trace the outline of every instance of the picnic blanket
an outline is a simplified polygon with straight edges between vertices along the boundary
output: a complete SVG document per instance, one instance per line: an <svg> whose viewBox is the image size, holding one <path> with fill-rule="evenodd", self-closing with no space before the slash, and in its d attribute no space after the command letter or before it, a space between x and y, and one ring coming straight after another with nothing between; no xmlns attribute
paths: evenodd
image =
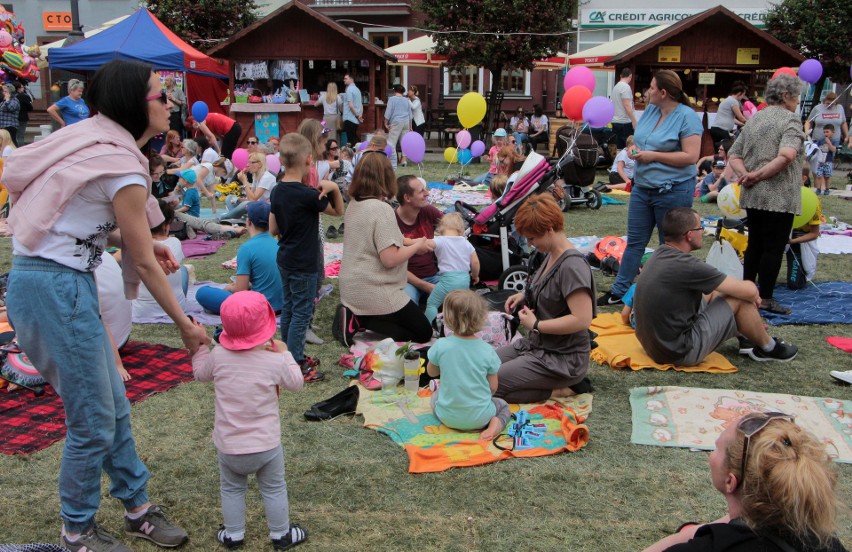
<svg viewBox="0 0 852 552"><path fill-rule="evenodd" d="M619 313L600 314L592 321L591 330L599 334L595 339L599 346L591 351L590 358L597 363L609 365L611 368L639 370L645 368L655 368L661 370L673 369L677 371L688 372L733 373L738 369L722 355L716 352L712 353L700 364L692 367L676 366L672 364L658 364L651 359L638 341L633 328L623 323Z"/></svg>
<svg viewBox="0 0 852 552"><path fill-rule="evenodd" d="M195 239L182 241L181 244L185 258L204 258L216 252L226 242L223 240L205 240L204 237L196 237Z"/></svg>
<svg viewBox="0 0 852 552"><path fill-rule="evenodd" d="M186 297L186 306L184 311L187 315L191 315L195 320L205 325L217 325L221 324L221 318L217 315L204 311L203 307L197 302L196 297L197 290L203 286L207 286L219 288L224 288L227 284L208 281L201 281L188 286ZM133 316L132 322L140 324L172 324L173 322L169 316L164 313L157 316L151 316L143 317Z"/></svg>
<svg viewBox="0 0 852 552"><path fill-rule="evenodd" d="M747 391L666 386L633 388L629 394L632 413L632 443L668 447L683 447L704 450L714 450L716 437L729 425L745 414L751 412L779 411L796 415L796 423L820 438L826 445L828 454L837 462L852 463L852 402L834 399Z"/></svg>
<svg viewBox="0 0 852 552"><path fill-rule="evenodd" d="M793 310L790 315L773 314L766 311L760 311L762 315L770 325L795 324L801 325L822 324L852 324L852 309L848 308L852 300L852 282L834 281L816 283L799 290L790 290L784 285L780 285L775 288L773 296L776 301Z"/></svg>
<svg viewBox="0 0 852 552"><path fill-rule="evenodd" d="M452 205L457 201L461 201L471 206L488 205L492 203L491 199L484 192L430 189L428 198L429 204Z"/></svg>
<svg viewBox="0 0 852 552"><path fill-rule="evenodd" d="M41 450L64 438L66 429L62 401L48 385L43 396L35 397L30 391L22 390L9 393L0 392L0 453L28 455ZM187 351L158 344L130 341L120 351L123 364L132 377L126 384L127 396L131 403L137 403L155 394L166 391L180 384L193 379L191 363Z"/></svg>
<svg viewBox="0 0 852 552"><path fill-rule="evenodd" d="M602 201L602 205L624 205L627 203L626 202L614 199L605 194L601 196Z"/></svg>
<svg viewBox="0 0 852 552"><path fill-rule="evenodd" d="M592 395L588 394L536 404L510 405L513 412L523 409L529 413L530 422L545 425L535 430L540 436L530 438L531 448L516 450L500 450L491 442L479 440L479 432L465 432L451 429L443 425L433 414L430 405L431 391L424 389L415 394L400 387L392 390L369 391L359 385L360 395L356 413L364 416L364 426L385 434L404 449L409 459L409 473L424 473L444 471L451 468L482 465L510 458L543 456L578 450L588 442L589 430L583 423L591 411Z"/></svg>
<svg viewBox="0 0 852 552"><path fill-rule="evenodd" d="M817 247L821 255L822 254L852 254L852 237L847 235L833 234L821 234L817 240Z"/></svg>
<svg viewBox="0 0 852 552"><path fill-rule="evenodd" d="M343 251L343 243L329 242L324 242L324 263L327 267L331 265L335 265L339 267L339 264L342 259ZM221 266L225 269L236 270L237 263L236 256L231 259L223 262Z"/></svg>

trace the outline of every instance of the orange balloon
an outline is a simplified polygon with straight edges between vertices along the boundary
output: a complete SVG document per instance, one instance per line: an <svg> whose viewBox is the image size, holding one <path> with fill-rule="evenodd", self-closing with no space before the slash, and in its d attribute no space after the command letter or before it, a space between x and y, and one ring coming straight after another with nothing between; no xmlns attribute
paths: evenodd
<svg viewBox="0 0 852 552"><path fill-rule="evenodd" d="M562 106L564 114L570 119L575 120L583 120L582 111L583 107L588 100L592 98L592 93L587 87L576 85L567 90L564 95L562 101Z"/></svg>
<svg viewBox="0 0 852 552"><path fill-rule="evenodd" d="M792 69L788 67L782 67L777 70L773 73L772 80L781 74L785 74L790 75L794 77L798 76L796 72Z"/></svg>

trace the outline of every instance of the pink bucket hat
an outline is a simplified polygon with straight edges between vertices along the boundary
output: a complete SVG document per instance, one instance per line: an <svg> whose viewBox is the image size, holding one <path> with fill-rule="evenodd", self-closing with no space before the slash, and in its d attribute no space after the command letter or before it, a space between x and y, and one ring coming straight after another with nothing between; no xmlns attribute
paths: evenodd
<svg viewBox="0 0 852 552"><path fill-rule="evenodd" d="M250 349L271 339L274 335L277 329L275 313L264 295L255 291L240 291L233 294L222 303L220 310L223 330L219 337L219 343L228 350L245 350Z"/></svg>

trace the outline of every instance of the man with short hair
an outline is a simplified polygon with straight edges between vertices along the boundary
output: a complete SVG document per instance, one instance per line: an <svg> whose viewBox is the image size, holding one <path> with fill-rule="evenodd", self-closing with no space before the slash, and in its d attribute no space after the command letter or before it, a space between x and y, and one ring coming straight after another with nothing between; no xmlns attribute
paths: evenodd
<svg viewBox="0 0 852 552"><path fill-rule="evenodd" d="M362 95L358 87L356 86L352 75L347 73L344 77L345 91L345 97L343 103L343 130L346 134L347 143L351 148L359 141L358 134L358 128L363 119L363 103Z"/></svg>
<svg viewBox="0 0 852 552"><path fill-rule="evenodd" d="M443 215L438 209L429 204L428 197L429 193L425 181L411 175L404 175L397 179L398 191L396 196L400 205L395 210L397 223L405 239L415 239L423 237L433 240L435 228ZM422 298L429 295L439 281L437 260L433 252L413 255L408 261L406 293L418 306Z"/></svg>
<svg viewBox="0 0 852 552"><path fill-rule="evenodd" d="M618 149L621 150L626 146L626 139L632 135L637 122L634 110L633 97L633 92L630 85L632 78L632 71L628 68L623 68L620 74L620 81L613 87L611 97L614 108L614 115L612 121L612 127L616 136Z"/></svg>
<svg viewBox="0 0 852 552"><path fill-rule="evenodd" d="M25 145L25 137L27 125L29 118L29 114L33 109L32 99L25 84L19 81L14 82L16 94L20 107L18 118L19 123L17 128L16 143L19 147Z"/></svg>
<svg viewBox="0 0 852 552"><path fill-rule="evenodd" d="M385 125L388 131L387 141L389 145L394 152L390 159L393 168L396 169L397 165L396 146L411 128L411 102L405 95L405 88L401 85L397 84L393 86L394 96L389 99L384 115ZM404 155L403 157L403 166L406 165Z"/></svg>
<svg viewBox="0 0 852 552"><path fill-rule="evenodd" d="M703 229L698 213L686 206L668 210L662 223L665 244L655 251L645 264L636 284L634 303L637 338L655 363L694 366L700 363L725 340L740 335L739 353L758 361L790 361L796 357L798 350L796 346L767 335L759 312L760 297L755 283L729 277L689 253L702 247Z"/></svg>
<svg viewBox="0 0 852 552"><path fill-rule="evenodd" d="M185 116L183 115L187 102L185 94L181 89L176 87L176 82L174 76L167 76L164 80L164 85L167 96L172 105L170 112L170 129L179 132L182 138L186 135L184 125Z"/></svg>

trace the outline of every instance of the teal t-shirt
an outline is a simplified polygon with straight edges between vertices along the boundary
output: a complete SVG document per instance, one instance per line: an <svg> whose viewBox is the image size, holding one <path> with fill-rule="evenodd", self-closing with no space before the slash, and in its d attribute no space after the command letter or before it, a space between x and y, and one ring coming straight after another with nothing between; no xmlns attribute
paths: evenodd
<svg viewBox="0 0 852 552"><path fill-rule="evenodd" d="M252 290L264 294L275 312L281 311L283 304L283 285L277 262L278 243L269 233L264 232L251 238L240 247L237 252L237 262L236 275L249 275Z"/></svg>
<svg viewBox="0 0 852 552"><path fill-rule="evenodd" d="M500 360L494 349L487 343L479 339L472 340L451 336L438 340L430 349L428 353L429 361L440 367L440 385L435 413L442 423L452 428L462 430L476 430L484 428L496 414L496 408L492 401L492 393L486 375L498 373Z"/></svg>
<svg viewBox="0 0 852 552"><path fill-rule="evenodd" d="M181 206L188 206L189 208L186 212L186 214L194 217L200 217L200 197L198 191L193 187L192 187L185 189Z"/></svg>
<svg viewBox="0 0 852 552"><path fill-rule="evenodd" d="M660 122L662 113L656 105L649 105L640 118L634 133L635 144L639 149L660 152L681 152L681 138L704 134L701 121L694 110L682 104L678 104L672 112ZM684 167L677 167L658 161L648 163L636 163L634 185L648 189L670 189L680 184L695 184L695 166L691 164Z"/></svg>

